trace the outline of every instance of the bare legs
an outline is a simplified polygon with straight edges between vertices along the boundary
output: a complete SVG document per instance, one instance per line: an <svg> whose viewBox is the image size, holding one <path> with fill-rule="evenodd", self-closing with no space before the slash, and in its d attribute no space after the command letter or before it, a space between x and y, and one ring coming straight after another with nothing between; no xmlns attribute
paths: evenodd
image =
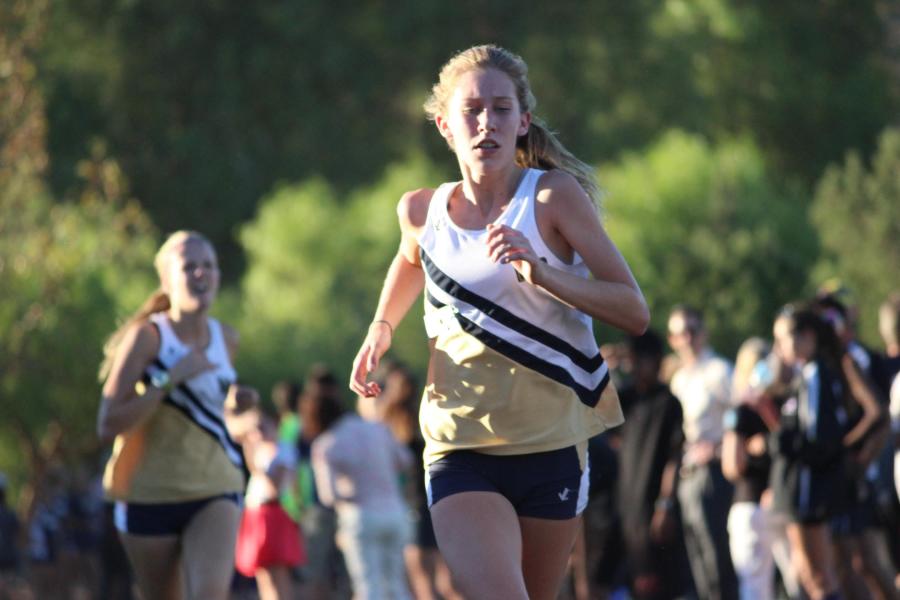
<svg viewBox="0 0 900 600"><path fill-rule="evenodd" d="M181 568L179 563L180 545L178 536L144 536L121 533L120 537L134 571L136 581L143 597L164 600L178 600L182 598Z"/></svg>
<svg viewBox="0 0 900 600"><path fill-rule="evenodd" d="M292 600L295 598L291 573L289 568L285 566L274 566L267 568L257 568L255 575L260 600Z"/></svg>
<svg viewBox="0 0 900 600"><path fill-rule="evenodd" d="M121 538L134 570L138 584L144 597L163 600L179 600L184 597L190 599L227 600L234 566L234 549L241 509L232 501L218 498L204 506L193 518L181 536L148 536L121 534Z"/></svg>
<svg viewBox="0 0 900 600"><path fill-rule="evenodd" d="M519 517L509 502L499 494L487 492L463 492L446 497L432 507L432 517L439 546L453 575L453 579L463 596L471 600L505 599L514 600L552 600L557 596L581 519L555 520Z"/></svg>
<svg viewBox="0 0 900 600"><path fill-rule="evenodd" d="M838 583L835 576L835 565L829 528L827 523L805 525L794 523L789 523L786 529L788 538L791 548L791 556L795 570L804 589L812 600L820 600L838 590Z"/></svg>

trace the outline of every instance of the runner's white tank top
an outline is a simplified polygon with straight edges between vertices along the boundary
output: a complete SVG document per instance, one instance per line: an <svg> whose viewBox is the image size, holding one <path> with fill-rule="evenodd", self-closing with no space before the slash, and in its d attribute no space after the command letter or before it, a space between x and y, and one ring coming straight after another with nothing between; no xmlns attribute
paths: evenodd
<svg viewBox="0 0 900 600"><path fill-rule="evenodd" d="M104 487L108 498L136 502L175 502L202 498L243 489L245 469L241 448L231 438L224 423L224 402L230 385L236 381L236 373L231 363L221 326L217 320L208 318L210 340L205 350L206 357L216 368L199 374L175 388L166 396L156 411L145 423L117 437L104 476ZM177 338L166 313L156 313L149 318L160 334L160 348L152 367L168 370L190 352L190 348Z"/></svg>
<svg viewBox="0 0 900 600"><path fill-rule="evenodd" d="M487 230L466 230L455 224L447 212L448 200L459 183L445 183L436 190L431 200L426 222L418 241L425 278L426 331L434 343L421 418L428 462L453 449L476 448L487 453L520 454L556 449L583 442L593 435L622 421L619 403L593 333L591 318L521 279L512 265L492 263L486 252ZM526 169L508 206L494 223L506 225L526 235L537 255L551 266L580 277L590 277L589 270L577 254L569 265L554 255L540 235L535 216L536 188L543 171Z"/></svg>

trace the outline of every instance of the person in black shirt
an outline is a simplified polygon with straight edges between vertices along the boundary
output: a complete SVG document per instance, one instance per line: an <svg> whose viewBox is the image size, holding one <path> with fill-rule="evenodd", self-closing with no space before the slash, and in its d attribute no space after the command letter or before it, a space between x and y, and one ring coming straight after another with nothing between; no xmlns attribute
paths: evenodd
<svg viewBox="0 0 900 600"><path fill-rule="evenodd" d="M842 509L831 520L832 535L835 541L839 577L845 595L851 598L865 598L869 596L889 598L897 597L893 579L896 570L888 558L888 545L882 527L887 521L892 491L892 456L885 449L889 428L885 417L887 390L879 387L882 367L876 353L859 342L855 332L856 309L845 301L853 297L845 292L819 294L811 307L833 328L844 349L847 377L853 372L860 381L848 407L848 430L869 431L866 436L857 436L856 442L847 444L852 468L844 470L845 480L841 488L844 497Z"/></svg>
<svg viewBox="0 0 900 600"><path fill-rule="evenodd" d="M835 576L836 564L828 522L842 507L840 493L846 485L843 470L866 465L871 459L871 444L873 431L878 422L877 404L833 328L821 315L808 308L796 309L788 306L775 321L774 333L779 357L792 369L794 379L781 394L781 415L779 428L770 438L773 456L771 479L775 507L789 518L787 533L800 580L811 600L838 598L838 582ZM850 414L860 411L861 417L855 421Z"/></svg>
<svg viewBox="0 0 900 600"><path fill-rule="evenodd" d="M779 545L776 517L771 511L771 496L766 493L771 462L766 441L770 428L777 427L777 415L774 410L766 410L770 405L761 388L769 383L771 369L765 359L769 349L767 343L759 338L749 338L740 348L736 361L733 396L740 403L725 414L722 450L722 472L734 485L734 494L728 518L729 545L739 584L741 600L771 600L774 596L774 583L775 547L782 549L784 566L789 567L789 555L786 550L786 543ZM788 567L786 587L795 597L797 590Z"/></svg>
<svg viewBox="0 0 900 600"><path fill-rule="evenodd" d="M627 558L630 568L630 586L633 597L640 599L665 599L678 597L682 591L679 571L683 573L683 547L678 541L678 524L675 501L677 475L684 438L682 429L683 417L680 403L659 379L659 371L663 355L663 341L656 333L649 331L643 335L630 338L628 344L633 370L633 383L621 391L620 397L626 418L619 432L621 437L618 501Z"/></svg>

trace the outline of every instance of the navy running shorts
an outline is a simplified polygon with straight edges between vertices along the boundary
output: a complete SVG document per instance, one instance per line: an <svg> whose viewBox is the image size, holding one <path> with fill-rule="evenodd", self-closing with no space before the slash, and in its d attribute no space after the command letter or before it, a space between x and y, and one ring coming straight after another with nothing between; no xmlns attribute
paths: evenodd
<svg viewBox="0 0 900 600"><path fill-rule="evenodd" d="M167 503L140 503L119 501L115 503L114 518L116 529L121 532L136 535L156 536L173 535L181 535L184 531L193 517L208 504L213 501L220 499L232 501L237 505L241 506L241 499L239 493L227 493L220 495L191 501Z"/></svg>
<svg viewBox="0 0 900 600"><path fill-rule="evenodd" d="M445 497L462 492L481 491L499 493L511 502L518 516L560 520L570 519L580 514L587 505L589 482L589 465L586 457L583 471L575 445L562 449L532 454L503 456L485 454L469 450L454 451L431 464L426 471L426 487L429 508Z"/></svg>

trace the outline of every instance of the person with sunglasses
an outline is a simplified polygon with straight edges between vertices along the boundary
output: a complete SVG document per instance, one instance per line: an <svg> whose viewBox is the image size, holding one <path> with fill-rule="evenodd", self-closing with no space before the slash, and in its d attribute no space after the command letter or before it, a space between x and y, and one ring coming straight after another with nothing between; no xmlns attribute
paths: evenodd
<svg viewBox="0 0 900 600"><path fill-rule="evenodd" d="M702 314L695 308L680 304L671 311L668 322L668 341L681 362L671 381L671 390L683 406L685 443L678 489L678 499L681 507L686 547L697 593L700 598L715 600L737 599L738 595L737 579L730 554L727 533L727 518L734 488L723 476L720 457L725 415L732 406L731 395L732 364L710 348Z"/></svg>

